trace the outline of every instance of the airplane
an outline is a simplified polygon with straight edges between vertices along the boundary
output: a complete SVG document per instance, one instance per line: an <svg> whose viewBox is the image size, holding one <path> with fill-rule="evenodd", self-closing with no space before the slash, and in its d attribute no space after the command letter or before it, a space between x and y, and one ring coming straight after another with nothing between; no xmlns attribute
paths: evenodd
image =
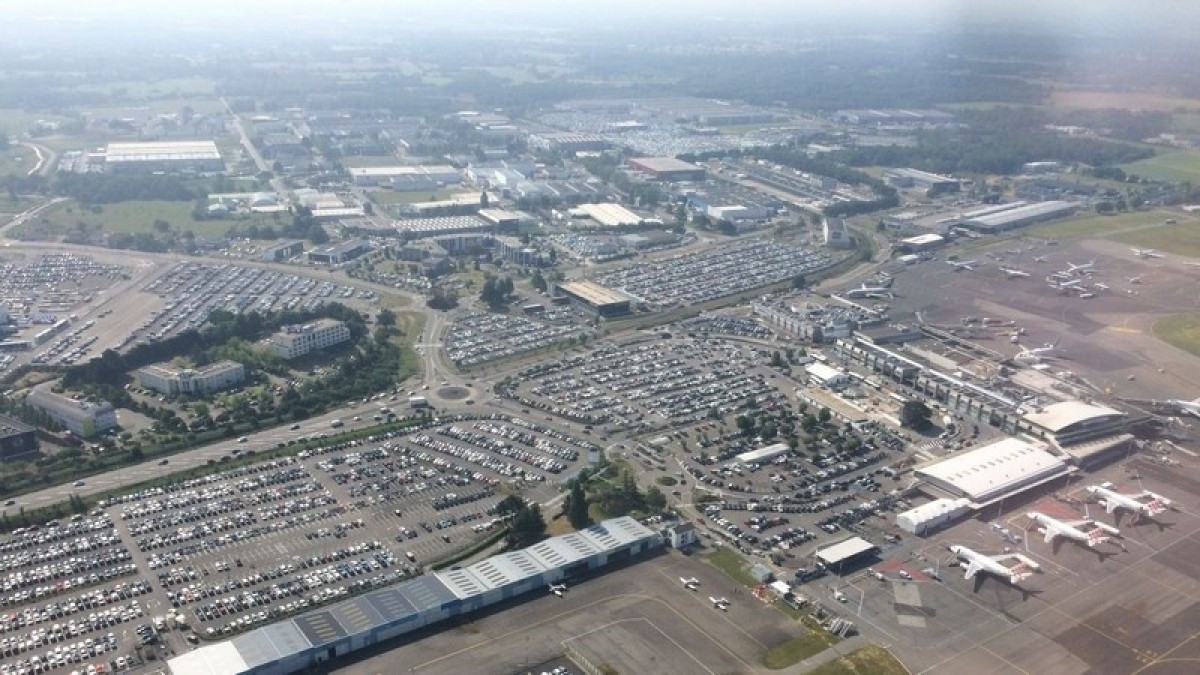
<svg viewBox="0 0 1200 675"><path fill-rule="evenodd" d="M1132 277L1128 279L1128 283L1135 285L1137 284L1141 284L1143 278L1140 274L1139 276Z"/></svg>
<svg viewBox="0 0 1200 675"><path fill-rule="evenodd" d="M1095 258L1087 263L1078 265L1068 262L1069 268L1067 271L1068 274L1087 273L1094 271L1095 265Z"/></svg>
<svg viewBox="0 0 1200 675"><path fill-rule="evenodd" d="M893 297L893 293L888 288L879 286L872 287L868 286L864 283L859 288L847 290L844 295L849 298L876 298L885 297L889 298Z"/></svg>
<svg viewBox="0 0 1200 675"><path fill-rule="evenodd" d="M1098 282L1094 284L1094 287L1099 290L1109 290L1110 287L1106 284L1099 282Z"/></svg>
<svg viewBox="0 0 1200 675"><path fill-rule="evenodd" d="M1166 403L1175 407L1179 410L1181 414L1187 414L1200 417L1200 398L1195 399L1197 400L1189 401L1170 399Z"/></svg>
<svg viewBox="0 0 1200 675"><path fill-rule="evenodd" d="M961 545L952 545L948 548L957 558L966 563L964 579L972 579L981 571L997 576L1013 585L1019 584L1041 568L1039 564L1027 557L1020 554L1011 553L995 556L983 554ZM1014 560L1018 563L1010 567L1004 564L1007 560Z"/></svg>
<svg viewBox="0 0 1200 675"><path fill-rule="evenodd" d="M1090 548L1108 541L1111 535L1119 535L1119 529L1090 519L1071 521L1062 521L1038 512L1028 512L1026 517L1041 526L1038 531L1044 533L1044 543L1050 543L1059 536L1084 544ZM1085 531L1082 527L1090 528Z"/></svg>
<svg viewBox="0 0 1200 675"><path fill-rule="evenodd" d="M947 260L946 263L953 267L955 271L973 271L977 262L976 260L960 261Z"/></svg>
<svg viewBox="0 0 1200 675"><path fill-rule="evenodd" d="M1029 273L1019 269L1013 268L1006 268L1002 267L1001 270L1009 279L1017 278L1030 277Z"/></svg>
<svg viewBox="0 0 1200 675"><path fill-rule="evenodd" d="M1104 506L1107 513L1111 514L1118 509L1125 509L1137 515L1143 515L1152 518L1166 511L1172 504L1171 500L1152 492L1145 490L1135 494L1126 494L1115 491L1112 483L1106 482L1098 485L1086 487L1088 493L1098 498L1098 502Z"/></svg>
<svg viewBox="0 0 1200 675"><path fill-rule="evenodd" d="M1160 258L1164 257L1163 254L1154 249L1148 249L1132 248L1131 250L1138 258Z"/></svg>
<svg viewBox="0 0 1200 675"><path fill-rule="evenodd" d="M1061 282L1056 286L1060 289L1069 289L1079 287L1083 284L1083 280L1079 279L1072 279L1070 280Z"/></svg>
<svg viewBox="0 0 1200 675"><path fill-rule="evenodd" d="M695 577L689 578L680 577L680 582L689 590L695 590L699 587L700 583Z"/></svg>
<svg viewBox="0 0 1200 675"><path fill-rule="evenodd" d="M1022 347L1022 351L1013 358L1020 362L1031 362L1036 363L1041 361L1042 359L1055 357L1058 350L1057 343L1045 343L1042 347L1038 347L1031 349Z"/></svg>
<svg viewBox="0 0 1200 675"><path fill-rule="evenodd" d="M549 591L558 597L564 597L564 594L567 590L567 584L549 584Z"/></svg>
<svg viewBox="0 0 1200 675"><path fill-rule="evenodd" d="M715 608L725 611L729 608L730 603L725 597L717 598L710 596L709 599Z"/></svg>
<svg viewBox="0 0 1200 675"><path fill-rule="evenodd" d="M1040 263L1045 263L1047 259L1045 256L1035 256L1032 258L1033 262Z"/></svg>

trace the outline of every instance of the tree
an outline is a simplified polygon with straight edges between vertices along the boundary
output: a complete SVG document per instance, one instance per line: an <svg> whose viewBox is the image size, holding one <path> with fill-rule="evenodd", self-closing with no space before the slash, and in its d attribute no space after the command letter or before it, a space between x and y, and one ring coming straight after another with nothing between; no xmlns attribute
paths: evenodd
<svg viewBox="0 0 1200 675"><path fill-rule="evenodd" d="M540 270L535 270L530 281L531 285L537 290L544 293L548 288L548 284L545 278L542 274Z"/></svg>
<svg viewBox="0 0 1200 675"><path fill-rule="evenodd" d="M656 486L651 486L646 491L644 497L644 502L647 509L654 511L661 511L666 507L667 503L666 497L660 489Z"/></svg>
<svg viewBox="0 0 1200 675"><path fill-rule="evenodd" d="M154 230L161 233L166 233L171 230L171 226L169 222L163 219L155 219L152 225Z"/></svg>
<svg viewBox="0 0 1200 675"><path fill-rule="evenodd" d="M590 518L588 512L588 504L586 494L581 480L577 480L572 483L570 491L567 498L567 517L572 526L580 530L590 524Z"/></svg>
<svg viewBox="0 0 1200 675"><path fill-rule="evenodd" d="M923 431L931 426L930 418L933 412L924 402L915 400L909 400L904 403L901 410L901 422L903 426L914 429L918 431Z"/></svg>
<svg viewBox="0 0 1200 675"><path fill-rule="evenodd" d="M822 424L827 423L831 420L832 416L830 409L826 407L822 407L818 413L818 419Z"/></svg>
<svg viewBox="0 0 1200 675"><path fill-rule="evenodd" d="M509 548L524 548L544 538L546 529L546 524L538 505L526 503L518 497L507 497L505 501L512 499L519 501L520 505L509 520L506 542Z"/></svg>

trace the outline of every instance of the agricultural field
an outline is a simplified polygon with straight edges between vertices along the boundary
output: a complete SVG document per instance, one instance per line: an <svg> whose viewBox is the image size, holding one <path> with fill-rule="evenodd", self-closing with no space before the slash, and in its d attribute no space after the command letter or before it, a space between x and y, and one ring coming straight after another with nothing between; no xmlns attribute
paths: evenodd
<svg viewBox="0 0 1200 675"><path fill-rule="evenodd" d="M223 220L195 221L191 215L194 204L189 201L128 201L96 207L99 212L84 207L73 201L67 201L47 211L41 217L22 227L28 232L37 232L43 236L62 236L72 231L83 229L97 229L110 233L124 233L155 232L154 224L156 220L166 221L175 232L192 231L196 236L218 238L224 236L231 226L245 221ZM265 218L262 224L270 224Z"/></svg>
<svg viewBox="0 0 1200 675"><path fill-rule="evenodd" d="M1124 170L1150 179L1181 182L1185 181L1200 182L1200 152L1178 152L1158 155L1154 157L1124 165Z"/></svg>
<svg viewBox="0 0 1200 675"><path fill-rule="evenodd" d="M36 153L29 147L14 144L0 154L0 176L12 174L26 174L37 165Z"/></svg>
<svg viewBox="0 0 1200 675"><path fill-rule="evenodd" d="M1200 356L1200 316L1194 315L1179 315L1160 319L1153 326L1154 335L1159 339L1196 356Z"/></svg>

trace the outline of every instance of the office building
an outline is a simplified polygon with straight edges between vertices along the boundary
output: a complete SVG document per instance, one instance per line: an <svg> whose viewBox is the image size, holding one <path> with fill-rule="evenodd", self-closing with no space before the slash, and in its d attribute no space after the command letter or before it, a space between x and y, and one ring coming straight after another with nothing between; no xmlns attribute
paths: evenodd
<svg viewBox="0 0 1200 675"><path fill-rule="evenodd" d="M371 247L368 241L361 239L354 239L329 245L307 252L307 257L310 262L330 265L343 263L356 258L370 251Z"/></svg>
<svg viewBox="0 0 1200 675"><path fill-rule="evenodd" d="M44 413L67 429L85 438L90 438L101 432L118 427L118 422L115 408L108 401L92 402L75 400L63 395L54 393L47 389L35 389L25 399L26 404Z"/></svg>
<svg viewBox="0 0 1200 675"><path fill-rule="evenodd" d="M234 361L224 360L195 369L187 368L178 368L155 364L144 367L137 371L138 380L140 385L170 396L184 395L201 396L233 387L245 382L245 369L243 365Z"/></svg>
<svg viewBox="0 0 1200 675"><path fill-rule="evenodd" d="M322 350L349 341L351 337L349 329L344 322L325 318L310 324L285 326L283 330L268 338L268 342L278 356L286 360L294 359L312 352Z"/></svg>

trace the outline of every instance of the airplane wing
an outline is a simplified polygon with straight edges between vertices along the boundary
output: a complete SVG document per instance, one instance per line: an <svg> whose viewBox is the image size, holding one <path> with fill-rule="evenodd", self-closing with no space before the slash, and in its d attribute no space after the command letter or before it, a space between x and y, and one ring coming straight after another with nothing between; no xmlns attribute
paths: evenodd
<svg viewBox="0 0 1200 675"><path fill-rule="evenodd" d="M1045 526L1043 531L1044 535L1044 543L1051 543L1058 534L1055 530L1048 526Z"/></svg>
<svg viewBox="0 0 1200 675"><path fill-rule="evenodd" d="M1105 512L1111 514L1115 511L1121 506L1116 501L1110 497L1105 499Z"/></svg>
<svg viewBox="0 0 1200 675"><path fill-rule="evenodd" d="M967 567L964 576L965 579L972 579L982 568L977 563L971 562Z"/></svg>

